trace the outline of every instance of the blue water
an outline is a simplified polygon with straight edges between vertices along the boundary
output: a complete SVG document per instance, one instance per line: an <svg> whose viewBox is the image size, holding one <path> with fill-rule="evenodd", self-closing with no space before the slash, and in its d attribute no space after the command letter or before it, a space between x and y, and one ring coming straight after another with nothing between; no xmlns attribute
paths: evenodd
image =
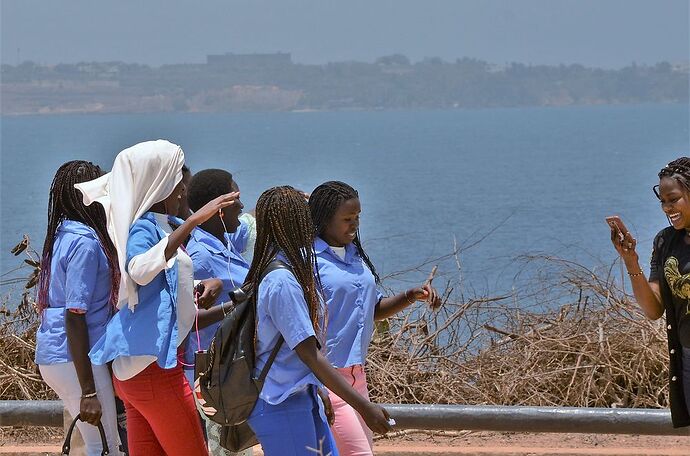
<svg viewBox="0 0 690 456"><path fill-rule="evenodd" d="M216 166L230 170L238 181L245 206L252 207L261 191L272 185L289 184L307 191L326 180L344 180L359 190L363 206L361 234L370 255L382 274L408 269L452 251L455 238L462 248L495 229L486 239L460 256L467 289L497 291L509 289L519 267L513 260L519 253L544 252L592 264L614 260L604 216L619 213L639 240L641 261L646 265L653 235L667 223L651 191L659 168L675 157L690 154L688 105L619 106L438 111L124 115L94 116L35 116L2 118L0 210L0 271L6 272L19 264L7 251L27 232L39 251L45 234L47 193L57 166L70 159L88 159L108 169L118 151L141 140L165 138L182 145L192 171ZM441 263L439 275L458 276L454 258ZM388 282L393 288L421 278L421 272L408 274Z"/></svg>

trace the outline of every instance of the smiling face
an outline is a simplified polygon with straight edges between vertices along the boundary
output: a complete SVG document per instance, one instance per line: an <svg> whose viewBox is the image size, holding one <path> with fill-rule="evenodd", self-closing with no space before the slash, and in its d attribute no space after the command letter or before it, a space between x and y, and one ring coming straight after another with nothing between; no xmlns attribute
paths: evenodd
<svg viewBox="0 0 690 456"><path fill-rule="evenodd" d="M690 230L690 196L687 190L678 180L672 177L664 177L660 179L659 190L659 199L661 203L661 208L670 220L674 228L679 230L682 229Z"/></svg>
<svg viewBox="0 0 690 456"><path fill-rule="evenodd" d="M361 210L360 202L358 198L352 198L341 203L331 219L326 226L321 235L321 236L330 246L342 247L352 242L356 237L359 226L359 217Z"/></svg>

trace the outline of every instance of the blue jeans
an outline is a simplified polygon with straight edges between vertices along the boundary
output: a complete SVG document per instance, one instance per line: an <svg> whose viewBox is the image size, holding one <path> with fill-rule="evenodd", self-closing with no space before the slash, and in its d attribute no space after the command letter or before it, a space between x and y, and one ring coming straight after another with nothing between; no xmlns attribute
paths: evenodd
<svg viewBox="0 0 690 456"><path fill-rule="evenodd" d="M265 456L313 456L319 454L326 456L339 456L329 425L320 410L320 400L316 393L315 386L294 394L281 403L276 405L269 404L259 398L247 422L255 433L264 451ZM321 450L321 453L312 451L307 448Z"/></svg>

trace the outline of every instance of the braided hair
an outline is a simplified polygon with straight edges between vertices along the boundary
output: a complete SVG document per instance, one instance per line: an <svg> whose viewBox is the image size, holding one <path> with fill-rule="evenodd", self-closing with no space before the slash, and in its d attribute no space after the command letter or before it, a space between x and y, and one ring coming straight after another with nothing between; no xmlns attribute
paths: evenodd
<svg viewBox="0 0 690 456"><path fill-rule="evenodd" d="M289 185L267 189L259 198L256 206L257 236L253 259L243 288L257 291L261 274L275 257L278 252L282 252L290 264L294 274L303 291L304 297L307 303L312 324L317 334L323 334L322 321L325 316L320 295L321 285L317 270L316 257L313 251L314 227L303 195Z"/></svg>
<svg viewBox="0 0 690 456"><path fill-rule="evenodd" d="M51 265L56 232L60 224L67 219L83 223L94 229L106 256L110 270L111 278L111 290L109 302L115 307L117 303L120 279L116 250L107 232L107 223L104 208L99 204L84 205L81 192L73 185L92 180L102 176L103 172L99 166L87 161L75 160L63 164L57 171L51 185L48 204L48 224L42 254L37 304L39 313L48 306Z"/></svg>
<svg viewBox="0 0 690 456"><path fill-rule="evenodd" d="M348 200L352 199L359 198L358 192L348 184L338 181L328 181L318 186L311 194L309 198L309 205L313 221L316 228L317 235L321 236L326 229L341 204ZM380 283L380 278L373 264L364 250L360 241L359 230L357 232L352 242L355 246L360 256L371 271L374 276L376 283Z"/></svg>
<svg viewBox="0 0 690 456"><path fill-rule="evenodd" d="M666 177L672 178L678 181L681 186L687 191L690 192L690 157L681 157L672 161L662 168L658 174L659 179Z"/></svg>

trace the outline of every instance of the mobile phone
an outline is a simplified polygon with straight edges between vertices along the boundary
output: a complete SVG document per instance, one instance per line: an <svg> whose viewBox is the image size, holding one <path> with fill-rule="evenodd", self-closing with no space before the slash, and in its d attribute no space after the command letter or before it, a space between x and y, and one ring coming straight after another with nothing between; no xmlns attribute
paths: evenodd
<svg viewBox="0 0 690 456"><path fill-rule="evenodd" d="M625 238L628 233L628 230L622 221L619 216L610 216L605 219L608 225L612 228L617 231L621 243Z"/></svg>

